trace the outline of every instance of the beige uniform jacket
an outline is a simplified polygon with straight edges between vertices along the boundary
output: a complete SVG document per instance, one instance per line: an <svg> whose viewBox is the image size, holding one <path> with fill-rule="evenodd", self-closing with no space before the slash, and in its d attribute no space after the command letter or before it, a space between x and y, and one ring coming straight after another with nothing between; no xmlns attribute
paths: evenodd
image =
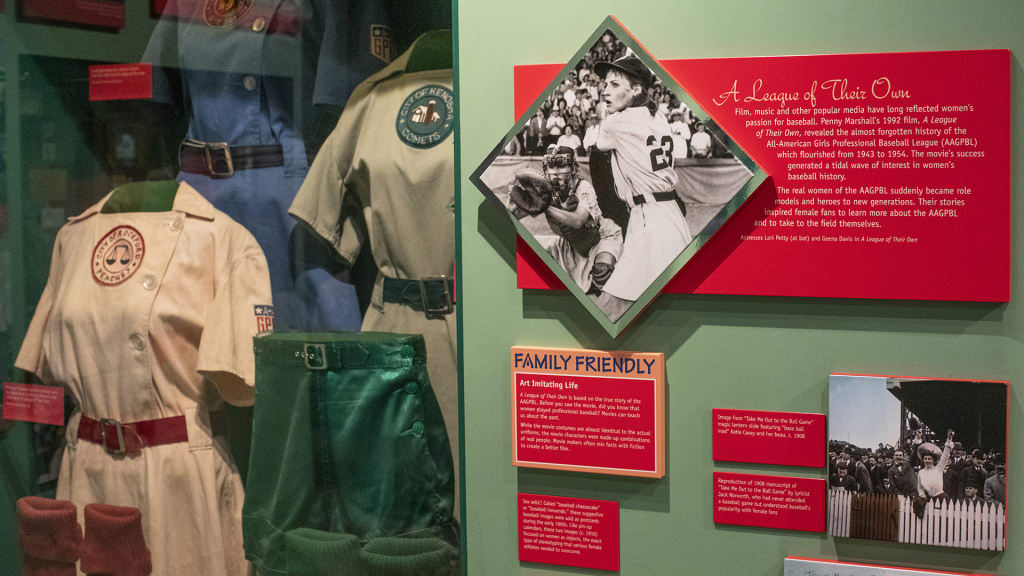
<svg viewBox="0 0 1024 576"><path fill-rule="evenodd" d="M223 397L237 404L251 403L254 366L252 339L271 305L269 275L263 253L251 235L182 182L170 212L100 213L109 196L64 225L57 235L47 283L15 365L39 376L45 383L67 386L78 407L69 423L56 496L76 503L80 516L85 505L94 502L141 508L147 544L151 551L155 576L174 575L234 576L248 573L241 540L242 485L235 465L222 443L212 437L208 411L221 405ZM189 442L146 447L137 456L109 456L100 445L76 438L80 415L131 422L185 415Z"/></svg>
<svg viewBox="0 0 1024 576"><path fill-rule="evenodd" d="M424 313L396 303L382 303L382 278L417 279L443 275L451 278L454 273L454 135L442 125L455 119L451 112L452 69L406 72L405 68L415 45L386 68L363 82L353 93L338 124L321 149L289 211L333 244L342 257L354 262L364 239L368 239L380 272L362 326L362 330L422 334L426 340L429 375L444 417L456 464L458 460L458 401L456 360L457 334L455 313L428 320ZM440 138L435 145L417 146L400 137L399 119L411 120L417 116L407 106L429 87L441 87L435 106L448 108L435 133Z"/></svg>

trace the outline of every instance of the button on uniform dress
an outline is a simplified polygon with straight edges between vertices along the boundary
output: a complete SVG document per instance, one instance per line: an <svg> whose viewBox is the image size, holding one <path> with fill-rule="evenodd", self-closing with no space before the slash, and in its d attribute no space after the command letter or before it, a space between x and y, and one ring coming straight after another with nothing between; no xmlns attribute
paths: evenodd
<svg viewBox="0 0 1024 576"><path fill-rule="evenodd" d="M290 210L330 242L347 260L356 256L364 239L368 239L380 272L361 328L365 331L423 334L426 342L428 371L445 420L454 460L458 462L458 402L456 356L456 313L440 311L447 304L454 267L454 156L452 130L455 119L451 69L418 69L416 56L447 45L450 56L450 32L421 35L410 49L355 90L337 126L319 152ZM422 306L423 293L415 282L406 284L400 303L385 297L385 285L392 280L431 280L426 282L428 306L438 313L430 314Z"/></svg>
<svg viewBox="0 0 1024 576"><path fill-rule="evenodd" d="M154 99L186 104L190 127L182 152L195 154L201 171L205 171L209 153L216 175L183 168L179 177L193 186L216 207L252 231L266 254L271 273L278 329L333 330L357 330L361 321L354 286L338 280L322 267L301 268L289 248L295 222L286 212L308 169L305 140L310 137L319 112L315 106L343 107L354 86L390 62L392 47L383 7L376 1L335 2L326 0L171 0L151 39L143 60L169 68L181 68L181 86L169 83L169 76L154 71ZM243 169L237 156L231 174L222 147L233 149L257 147L264 156L271 149L280 159L268 166Z"/></svg>
<svg viewBox="0 0 1024 576"><path fill-rule="evenodd" d="M251 404L254 375L253 337L267 325L271 307L269 275L264 254L250 233L214 207L187 184L169 183L173 201L170 211L109 213L110 206L122 198L120 188L63 226L56 239L48 280L15 364L37 375L44 383L68 387L77 407L69 422L56 497L73 501L80 512L92 502L140 508L155 575L242 576L249 570L242 548L241 517L244 492L236 467L225 445L213 435L210 412L227 400L235 404Z"/></svg>

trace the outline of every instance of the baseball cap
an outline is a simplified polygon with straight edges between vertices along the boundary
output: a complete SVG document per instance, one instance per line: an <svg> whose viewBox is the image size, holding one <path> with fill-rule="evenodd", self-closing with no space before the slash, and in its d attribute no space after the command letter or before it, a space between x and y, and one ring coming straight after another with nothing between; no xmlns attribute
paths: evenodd
<svg viewBox="0 0 1024 576"><path fill-rule="evenodd" d="M610 69L615 69L634 79L638 82L645 88L649 87L653 79L653 75L649 68L638 58L633 55L628 55L611 62L598 62L595 66L595 70L599 76L604 79Z"/></svg>

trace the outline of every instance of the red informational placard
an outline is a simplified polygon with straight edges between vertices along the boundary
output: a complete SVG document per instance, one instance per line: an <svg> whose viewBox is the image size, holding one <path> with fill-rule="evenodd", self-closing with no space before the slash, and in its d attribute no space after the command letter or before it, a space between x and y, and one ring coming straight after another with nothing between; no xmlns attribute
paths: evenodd
<svg viewBox="0 0 1024 576"><path fill-rule="evenodd" d="M663 477L665 472L664 441L664 359L663 354L526 347L512 347L511 354L514 449L514 464L518 466L643 477Z"/></svg>
<svg viewBox="0 0 1024 576"><path fill-rule="evenodd" d="M89 101L141 99L152 99L153 88L152 75L152 65L148 63L133 63L129 64L94 65L89 66Z"/></svg>
<svg viewBox="0 0 1024 576"><path fill-rule="evenodd" d="M45 0L21 0L19 9L22 18L30 20L48 21L52 22L108 29L122 29L125 25L125 6L123 0L69 0L65 1Z"/></svg>
<svg viewBox="0 0 1024 576"><path fill-rule="evenodd" d="M619 570L619 507L616 501L593 500L519 493L518 498L519 560L523 561L614 571Z"/></svg>
<svg viewBox="0 0 1024 576"><path fill-rule="evenodd" d="M55 425L64 425L64 389L60 387L45 386L16 383L3 383L3 408L2 415L4 419Z"/></svg>
<svg viewBox="0 0 1024 576"><path fill-rule="evenodd" d="M728 409L712 409L712 447L714 460L811 467L824 467L826 463L826 451L827 431L825 414L819 414Z"/></svg>
<svg viewBox="0 0 1024 576"><path fill-rule="evenodd" d="M751 197L663 290L684 293L1008 302L1010 267L1010 52L1006 50L961 51L684 60L667 60L660 62L711 116L772 178ZM559 65L517 67L515 71L516 113L523 113L560 69ZM517 245L518 285L523 288L562 288L539 259L521 243ZM676 162L678 171L702 161L689 158Z"/></svg>
<svg viewBox="0 0 1024 576"><path fill-rule="evenodd" d="M826 502L827 488L825 480L795 477L719 472L714 474L713 522L717 524L728 524L816 532L824 532L826 527Z"/></svg>

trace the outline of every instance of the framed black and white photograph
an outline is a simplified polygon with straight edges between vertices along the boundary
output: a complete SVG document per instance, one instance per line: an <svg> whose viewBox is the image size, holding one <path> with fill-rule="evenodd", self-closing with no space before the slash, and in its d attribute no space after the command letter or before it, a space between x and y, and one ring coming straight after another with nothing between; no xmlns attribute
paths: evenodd
<svg viewBox="0 0 1024 576"><path fill-rule="evenodd" d="M511 216L520 235L609 332L616 335L630 323L765 178L765 174L613 17L607 18L471 176L474 183Z"/></svg>
<svg viewBox="0 0 1024 576"><path fill-rule="evenodd" d="M829 533L834 536L973 549L1003 550L1006 544L1007 492L1007 423L1008 383L1000 381L980 381L831 374L829 386Z"/></svg>

